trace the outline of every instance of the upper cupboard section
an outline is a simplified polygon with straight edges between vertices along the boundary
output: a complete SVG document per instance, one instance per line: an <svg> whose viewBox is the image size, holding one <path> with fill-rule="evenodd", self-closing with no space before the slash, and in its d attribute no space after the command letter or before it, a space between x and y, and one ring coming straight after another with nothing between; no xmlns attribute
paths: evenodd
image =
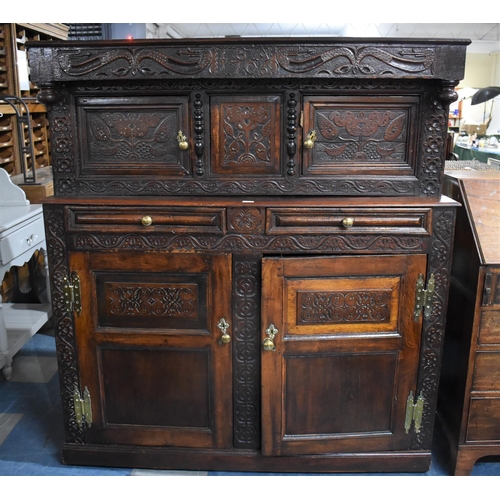
<svg viewBox="0 0 500 500"><path fill-rule="evenodd" d="M449 103L456 99L454 88L463 74L466 41L433 41L425 43L406 40L384 41L345 39L311 41L298 39L281 40L245 39L237 41L184 40L172 41L33 43L30 52L31 76L42 90L39 99L48 104L52 138L55 196L88 195L269 195L440 196L444 166Z"/></svg>

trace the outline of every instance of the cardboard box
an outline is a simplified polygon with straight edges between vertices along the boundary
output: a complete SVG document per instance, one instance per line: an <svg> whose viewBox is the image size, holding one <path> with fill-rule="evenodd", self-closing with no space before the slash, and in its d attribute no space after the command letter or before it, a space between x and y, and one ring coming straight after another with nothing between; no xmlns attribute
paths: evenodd
<svg viewBox="0 0 500 500"><path fill-rule="evenodd" d="M32 203L37 203L44 198L51 196L54 194L52 171L51 167L45 167L37 169L37 185L29 184L23 184L24 180L24 176L22 174L11 177L12 182L20 187L25 193L28 200Z"/></svg>
<svg viewBox="0 0 500 500"><path fill-rule="evenodd" d="M462 126L461 131L464 131L469 135L475 134L479 136L480 135L486 135L486 131L488 127L488 124L466 124Z"/></svg>

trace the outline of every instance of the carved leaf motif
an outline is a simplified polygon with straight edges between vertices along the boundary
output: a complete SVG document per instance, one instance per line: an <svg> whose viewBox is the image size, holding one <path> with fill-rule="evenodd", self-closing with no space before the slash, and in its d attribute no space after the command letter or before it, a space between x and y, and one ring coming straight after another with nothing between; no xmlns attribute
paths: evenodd
<svg viewBox="0 0 500 500"><path fill-rule="evenodd" d="M264 161L268 161L269 159L267 154L267 150L263 144L260 143L256 145L255 151L256 155L260 160Z"/></svg>
<svg viewBox="0 0 500 500"><path fill-rule="evenodd" d="M162 121L156 130L153 136L153 140L158 143L163 143L167 142L170 138L172 134L174 127L175 122L174 115L169 115Z"/></svg>
<svg viewBox="0 0 500 500"><path fill-rule="evenodd" d="M385 149L377 145L376 148L377 153L381 156L384 157L392 155L396 150L394 149L396 148L386 149Z"/></svg>
<svg viewBox="0 0 500 500"><path fill-rule="evenodd" d="M318 127L321 134L328 140L333 140L338 134L338 130L331 121L324 116L318 113Z"/></svg>
<svg viewBox="0 0 500 500"><path fill-rule="evenodd" d="M324 151L327 154L332 157L336 157L341 155L345 150L347 146L346 143L345 145L339 146L338 147L334 146L329 148L325 148Z"/></svg>
<svg viewBox="0 0 500 500"><path fill-rule="evenodd" d="M228 122L223 122L223 127L225 134L232 138L234 137L234 132L232 126L227 123Z"/></svg>
<svg viewBox="0 0 500 500"><path fill-rule="evenodd" d="M389 123L385 132L384 139L388 141L393 141L397 139L400 135L403 129L405 121L404 115L400 115L393 120Z"/></svg>
<svg viewBox="0 0 500 500"><path fill-rule="evenodd" d="M90 121L90 125L92 133L97 140L102 141L107 141L110 139L111 135L110 129L108 127L102 119L96 116L92 116Z"/></svg>

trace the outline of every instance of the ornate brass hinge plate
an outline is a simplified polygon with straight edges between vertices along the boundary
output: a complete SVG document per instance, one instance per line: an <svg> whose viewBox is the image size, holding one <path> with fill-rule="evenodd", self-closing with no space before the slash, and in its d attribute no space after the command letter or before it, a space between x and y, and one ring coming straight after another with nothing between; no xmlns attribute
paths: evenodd
<svg viewBox="0 0 500 500"><path fill-rule="evenodd" d="M423 413L424 399L421 392L415 404L414 401L414 396L411 390L407 400L405 421L404 426L406 434L408 434L411 427L412 422L414 422L414 428L416 433L419 433L420 431Z"/></svg>
<svg viewBox="0 0 500 500"><path fill-rule="evenodd" d="M78 387L75 386L73 397L75 414L75 418L78 425L81 429L84 425L90 427L92 423L92 412L90 392L86 386L82 397L79 391Z"/></svg>
<svg viewBox="0 0 500 500"><path fill-rule="evenodd" d="M75 311L79 315L82 309L81 304L80 280L77 272L72 272L70 277L65 276L63 279L63 289L65 305L68 312Z"/></svg>
<svg viewBox="0 0 500 500"><path fill-rule="evenodd" d="M434 295L435 285L435 279L434 274L431 274L426 287L423 275L419 274L416 285L416 292L415 303L414 316L416 321L420 316L423 309L424 318L429 318L432 312L432 304Z"/></svg>

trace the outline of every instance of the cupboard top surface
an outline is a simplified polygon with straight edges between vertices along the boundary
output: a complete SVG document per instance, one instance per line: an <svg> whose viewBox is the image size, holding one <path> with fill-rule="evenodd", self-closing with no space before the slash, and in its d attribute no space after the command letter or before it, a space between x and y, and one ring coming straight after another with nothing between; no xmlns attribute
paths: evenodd
<svg viewBox="0 0 500 500"><path fill-rule="evenodd" d="M329 78L425 78L457 80L463 79L466 47L471 41L464 39L436 39L424 41L420 39L328 38L250 38L232 39L204 39L109 41L35 42L28 45L32 80L37 82L90 80L94 79L135 80L179 78L306 78L310 77Z"/></svg>
<svg viewBox="0 0 500 500"><path fill-rule="evenodd" d="M473 232L477 249L483 265L495 265L500 263L500 172L490 171L481 172L455 173L446 173L457 179L464 203Z"/></svg>

